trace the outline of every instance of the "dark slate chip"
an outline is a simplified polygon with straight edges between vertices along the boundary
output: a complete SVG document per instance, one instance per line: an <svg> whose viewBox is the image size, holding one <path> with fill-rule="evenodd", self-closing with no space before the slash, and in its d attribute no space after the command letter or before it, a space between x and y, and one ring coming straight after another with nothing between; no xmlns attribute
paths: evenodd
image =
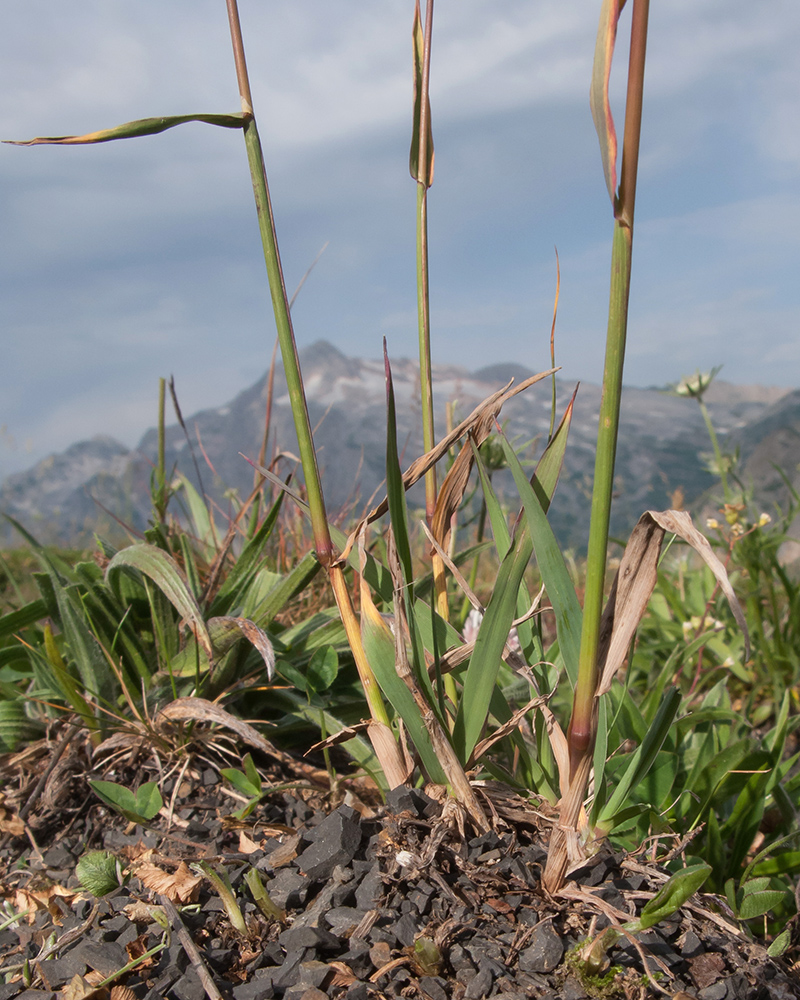
<svg viewBox="0 0 800 1000"><path fill-rule="evenodd" d="M54 1000L55 996L55 993L51 991L33 989L29 989L17 994L15 1000ZM19 984L15 984L15 988L18 988Z"/></svg>
<svg viewBox="0 0 800 1000"><path fill-rule="evenodd" d="M484 967L474 974L471 979L467 984L464 994L464 1000L482 1000L490 994L494 981L494 977L490 968Z"/></svg>
<svg viewBox="0 0 800 1000"><path fill-rule="evenodd" d="M42 859L45 866L51 869L73 869L76 863L76 857L62 844L56 844L46 850Z"/></svg>
<svg viewBox="0 0 800 1000"><path fill-rule="evenodd" d="M573 976L569 976L565 981L561 988L561 1000L582 1000L588 995L579 980Z"/></svg>
<svg viewBox="0 0 800 1000"><path fill-rule="evenodd" d="M300 975L298 985L308 987L312 987L316 988L320 987L330 972L330 968L326 963L316 960L309 960L302 963L299 968Z"/></svg>
<svg viewBox="0 0 800 1000"><path fill-rule="evenodd" d="M287 953L283 963L274 973L272 981L276 991L283 992L298 983L300 974L300 966L309 956L309 949L303 948L297 948Z"/></svg>
<svg viewBox="0 0 800 1000"><path fill-rule="evenodd" d="M404 913L397 921L393 928L394 933L401 944L405 947L412 947L416 937L420 930L418 921L411 913Z"/></svg>
<svg viewBox="0 0 800 1000"><path fill-rule="evenodd" d="M284 1000L328 1000L328 994L318 988L302 985L298 985L287 990L284 995Z"/></svg>
<svg viewBox="0 0 800 1000"><path fill-rule="evenodd" d="M341 956L341 960L351 969L354 975L361 979L368 978L374 968L370 956L370 945L364 939L351 937L349 941L350 948Z"/></svg>
<svg viewBox="0 0 800 1000"><path fill-rule="evenodd" d="M325 919L331 932L341 938L348 938L352 932L356 929L366 914L366 910L343 906L331 908L325 915Z"/></svg>
<svg viewBox="0 0 800 1000"><path fill-rule="evenodd" d="M377 907L384 893L384 884L379 863L373 863L370 869L362 878L355 891L355 901L357 907L366 911Z"/></svg>
<svg viewBox="0 0 800 1000"><path fill-rule="evenodd" d="M113 975L126 965L129 960L126 950L120 945L115 942L96 943L86 938L78 944L71 953L75 958L106 977Z"/></svg>
<svg viewBox="0 0 800 1000"><path fill-rule="evenodd" d="M233 988L232 993L234 1000L271 1000L275 995L275 991L270 977L263 977L261 978L256 978L248 982L238 985Z"/></svg>
<svg viewBox="0 0 800 1000"><path fill-rule="evenodd" d="M446 990L446 981L440 977L422 976L419 981L419 987L425 997L429 998L429 1000L448 1000L448 994Z"/></svg>
<svg viewBox="0 0 800 1000"><path fill-rule="evenodd" d="M728 995L728 987L724 981L720 980L699 991L698 996L700 1000L724 1000Z"/></svg>
<svg viewBox="0 0 800 1000"><path fill-rule="evenodd" d="M290 868L284 868L279 870L269 882L267 889L269 895L275 905L283 909L299 907L305 903L311 883L311 879Z"/></svg>
<svg viewBox="0 0 800 1000"><path fill-rule="evenodd" d="M532 862L527 862L521 857L506 857L500 860L494 869L497 874L517 879L526 885L533 887L538 883L539 879L535 873L531 869Z"/></svg>
<svg viewBox="0 0 800 1000"><path fill-rule="evenodd" d="M527 946L520 952L518 960L519 967L522 971L530 973L545 973L550 972L558 966L563 958L564 946L561 936L557 934L550 921L546 921L535 927L532 933Z"/></svg>
<svg viewBox="0 0 800 1000"><path fill-rule="evenodd" d="M337 865L346 865L353 859L361 841L361 829L356 817L347 814L356 812L346 807L341 807L323 820L313 831L313 842L295 861L297 868L314 880L322 881L328 879Z"/></svg>
<svg viewBox="0 0 800 1000"><path fill-rule="evenodd" d="M38 966L44 984L48 989L55 990L67 983L76 975L84 975L86 971L86 964L74 949L61 957L40 962Z"/></svg>
<svg viewBox="0 0 800 1000"><path fill-rule="evenodd" d="M320 927L296 926L282 932L278 939L279 943L289 952L305 949L333 952L341 949L341 940L333 934Z"/></svg>
<svg viewBox="0 0 800 1000"><path fill-rule="evenodd" d="M198 975L193 968L189 968L185 974L173 984L170 993L176 1000L203 1000L206 996L205 989Z"/></svg>
<svg viewBox="0 0 800 1000"><path fill-rule="evenodd" d="M679 941L678 945L680 952L683 958L687 959L696 957L706 951L700 939L694 931L689 928Z"/></svg>
<svg viewBox="0 0 800 1000"><path fill-rule="evenodd" d="M368 985L364 982L359 981L350 985L345 995L345 1000L369 1000L370 992Z"/></svg>
<svg viewBox="0 0 800 1000"><path fill-rule="evenodd" d="M386 793L386 805L388 810L395 815L406 812L418 817L431 816L430 810L432 806L437 815L440 807L425 793L418 789L406 788L399 786Z"/></svg>

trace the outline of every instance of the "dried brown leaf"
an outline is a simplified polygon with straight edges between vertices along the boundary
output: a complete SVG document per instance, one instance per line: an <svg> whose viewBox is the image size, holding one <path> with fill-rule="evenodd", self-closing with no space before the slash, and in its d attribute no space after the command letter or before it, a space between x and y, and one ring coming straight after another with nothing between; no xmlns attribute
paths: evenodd
<svg viewBox="0 0 800 1000"><path fill-rule="evenodd" d="M306 751L306 755L318 750L327 749L341 744L366 731L370 724L367 720L354 725L345 727L338 732L314 744Z"/></svg>
<svg viewBox="0 0 800 1000"><path fill-rule="evenodd" d="M597 698L608 691L615 675L624 662L631 642L644 614L656 583L658 561L665 532L671 532L684 539L703 559L712 571L726 597L745 638L745 661L750 656L749 635L744 615L731 585L725 568L713 551L708 541L695 527L687 511L668 510L662 512L648 511L643 514L632 532L621 561L603 617L598 658L602 671Z"/></svg>
<svg viewBox="0 0 800 1000"><path fill-rule="evenodd" d="M537 382L552 375L560 369L556 368L532 376L524 380L518 386L513 386L513 378L502 388L493 393L479 404L466 419L440 441L432 450L415 460L408 468L403 476L404 489L408 490L424 476L426 472L438 462L456 442L472 429L481 420L493 423L505 403L516 395ZM344 549L338 561L345 561L363 528L385 514L388 509L388 499L384 498L379 505L371 510L355 527L349 536Z"/></svg>
<svg viewBox="0 0 800 1000"><path fill-rule="evenodd" d="M255 842L241 829L239 837L239 845L238 849L240 853L246 854L250 854L260 849L260 845Z"/></svg>
<svg viewBox="0 0 800 1000"><path fill-rule="evenodd" d="M210 722L232 730L246 743L275 757L276 752L273 746L251 726L227 712L214 703L202 698L180 698L161 709L155 719L156 726L166 721L190 720L194 722Z"/></svg>
<svg viewBox="0 0 800 1000"><path fill-rule="evenodd" d="M194 901L197 897L202 878L193 875L186 864L182 861L175 873L170 874L150 863L145 863L136 867L135 873L144 886L152 891L165 896L172 902L184 904Z"/></svg>
<svg viewBox="0 0 800 1000"><path fill-rule="evenodd" d="M143 933L125 946L128 957L131 962L140 960L148 952L148 933ZM148 959L141 961L138 967L140 969L151 967L158 963L158 955L152 955Z"/></svg>
<svg viewBox="0 0 800 1000"><path fill-rule="evenodd" d="M137 1000L137 994L129 987L122 985L117 985L112 988L110 994L110 1000Z"/></svg>
<svg viewBox="0 0 800 1000"><path fill-rule="evenodd" d="M273 870L283 867L289 864L297 857L300 840L300 834L294 834L268 855L266 861Z"/></svg>
<svg viewBox="0 0 800 1000"><path fill-rule="evenodd" d="M152 923L154 920L153 911L161 909L157 907L139 900L135 901L123 907L123 911L128 918L132 923Z"/></svg>
<svg viewBox="0 0 800 1000"><path fill-rule="evenodd" d="M472 761L477 761L490 747L516 729L528 712L545 704L546 698L538 696L529 701L526 705L514 712L511 718L488 737L482 740L475 746L472 756Z"/></svg>
<svg viewBox="0 0 800 1000"><path fill-rule="evenodd" d="M68 984L60 991L59 996L64 1000L101 1000L109 995L108 988L98 989L88 981L88 979L76 974Z"/></svg>

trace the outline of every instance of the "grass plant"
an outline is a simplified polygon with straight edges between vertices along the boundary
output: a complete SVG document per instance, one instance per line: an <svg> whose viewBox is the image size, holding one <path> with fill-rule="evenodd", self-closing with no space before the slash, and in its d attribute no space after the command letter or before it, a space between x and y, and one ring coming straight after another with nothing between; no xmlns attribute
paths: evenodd
<svg viewBox="0 0 800 1000"><path fill-rule="evenodd" d="M590 96L613 213L611 280L605 364L588 546L580 590L548 519L569 439L572 400L557 423L554 395L552 431L531 476L498 426L498 416L513 396L554 375L554 368L495 393L437 442L433 422L426 216L434 163L429 98L433 1L427 0L424 29L418 3L413 18L414 123L410 162L417 189L417 285L424 451L404 473L400 464L391 367L386 347L386 497L346 534L328 521L249 82L236 0L226 0L241 106L236 114L146 119L100 133L30 142L91 143L155 133L194 120L243 131L279 342L303 468L304 496L258 461L259 486L222 533L203 499L185 479L178 486L191 515L191 528L177 526L167 515L172 488L161 450L153 481L153 520L144 538L118 552L105 548L101 562L70 565L29 540L41 563L38 597L0 619L0 638L26 634L30 689L42 702L67 703L100 743L111 717L127 703L146 719L145 699L213 698L258 673L265 696L249 694L248 710L279 706L284 719L331 734L364 714L370 745L353 733L345 745L385 788L427 780L445 786L465 820L483 832L491 823L491 805L472 779L477 775L499 778L549 807L553 827L543 885L557 894L571 866L578 865L608 837L633 851L665 839L677 847L652 854L669 864L673 877L631 933L679 906L703 879L746 918L765 917L776 934L794 912L789 886L800 867L796 841L800 789L794 740L797 723L797 653L798 589L779 561L775 535L750 522L731 497L732 475L710 426L727 514L713 549L685 511L645 512L632 532L609 590L609 525L626 339L649 0L633 0L628 84L619 182L616 132L609 102L609 78L622 2L602 0ZM476 480L498 572L481 602L459 568L473 556L453 545L453 524L468 504ZM309 523L314 548L280 574L265 557L284 503L294 503ZM335 601L286 628L277 617L322 568ZM515 480L520 510L510 519L495 490L485 450L490 439ZM464 601L481 619L475 638L466 643L448 611ZM409 511L406 491L425 480L425 543ZM257 774L227 775L255 802L261 790ZM4 683L21 659L18 645L1 649ZM270 508L255 500L266 483L278 491ZM746 621L727 571L746 594ZM436 466L449 454L451 463L439 487ZM755 657L749 651L748 624L759 640ZM770 709L758 715L767 683Z"/></svg>

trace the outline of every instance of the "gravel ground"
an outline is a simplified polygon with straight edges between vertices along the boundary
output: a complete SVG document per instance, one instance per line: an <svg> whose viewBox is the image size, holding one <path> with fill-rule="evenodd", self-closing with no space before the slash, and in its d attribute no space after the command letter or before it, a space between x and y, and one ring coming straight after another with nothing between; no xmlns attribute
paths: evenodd
<svg viewBox="0 0 800 1000"><path fill-rule="evenodd" d="M88 748L73 746L42 784L48 753L31 751L0 763L6 792L0 811L0 886L7 915L30 911L18 920L0 918L0 1000L87 1000L200 1000L222 996L234 1000L368 1000L399 997L450 1000L671 996L679 1000L746 1000L800 997L800 977L745 933L712 896L696 896L677 916L612 949L605 979L582 979L574 951L608 924L628 921L665 882L665 871L642 856L602 853L573 875L555 899L540 888L548 822L500 785L482 790L498 828L479 837L462 828L458 812L419 791L397 790L383 805L362 785L344 781L332 793L325 774L302 762L288 775L285 754L267 778L276 787L244 821L229 816L239 806L225 790L215 767L195 761L163 786L173 805L146 827L128 822L99 803L85 783L91 768ZM111 851L128 877L124 885L98 899L82 889L74 871L80 856L95 850ZM200 862L227 873L244 916L245 932L235 930L214 884L191 866ZM252 898L244 876L256 869L278 914L265 917ZM23 830L17 823L22 803L35 798ZM119 771L113 780L136 781Z"/></svg>

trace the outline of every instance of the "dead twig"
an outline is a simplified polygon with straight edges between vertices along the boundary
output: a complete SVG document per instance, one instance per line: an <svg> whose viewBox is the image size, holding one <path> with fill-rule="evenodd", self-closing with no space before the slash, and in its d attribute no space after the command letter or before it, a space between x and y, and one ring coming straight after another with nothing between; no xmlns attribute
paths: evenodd
<svg viewBox="0 0 800 1000"><path fill-rule="evenodd" d="M169 921L201 982L209 1000L223 1000L222 996L189 934L176 908L166 895L159 894L160 902Z"/></svg>

